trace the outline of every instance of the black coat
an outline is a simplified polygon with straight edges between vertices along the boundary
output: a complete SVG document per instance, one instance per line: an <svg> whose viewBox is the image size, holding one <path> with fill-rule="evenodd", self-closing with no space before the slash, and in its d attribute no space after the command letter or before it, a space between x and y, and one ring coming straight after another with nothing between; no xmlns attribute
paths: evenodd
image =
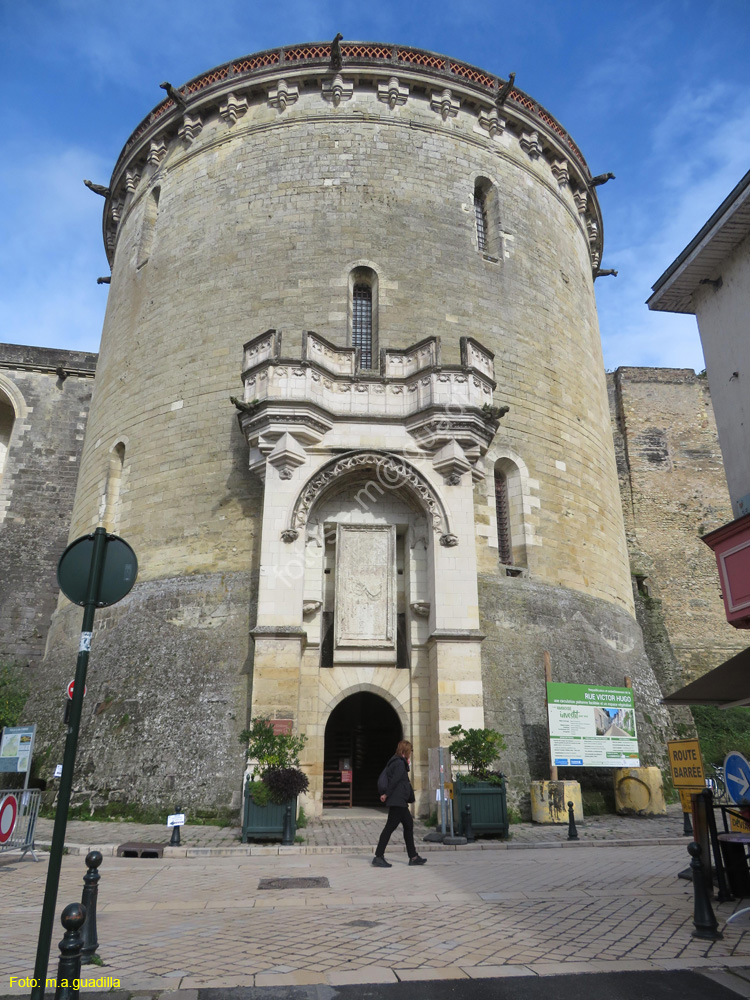
<svg viewBox="0 0 750 1000"><path fill-rule="evenodd" d="M386 766L387 785L386 796L386 803L388 807L404 807L416 800L409 778L409 765L405 759L398 755L394 755Z"/></svg>

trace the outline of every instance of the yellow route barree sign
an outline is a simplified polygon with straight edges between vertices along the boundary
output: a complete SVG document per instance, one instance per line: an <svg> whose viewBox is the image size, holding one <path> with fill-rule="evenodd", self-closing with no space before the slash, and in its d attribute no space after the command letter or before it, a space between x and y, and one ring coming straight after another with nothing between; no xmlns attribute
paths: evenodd
<svg viewBox="0 0 750 1000"><path fill-rule="evenodd" d="M676 789L688 789L701 790L705 788L705 778L700 749L699 740L697 738L672 741L667 743L673 782Z"/></svg>

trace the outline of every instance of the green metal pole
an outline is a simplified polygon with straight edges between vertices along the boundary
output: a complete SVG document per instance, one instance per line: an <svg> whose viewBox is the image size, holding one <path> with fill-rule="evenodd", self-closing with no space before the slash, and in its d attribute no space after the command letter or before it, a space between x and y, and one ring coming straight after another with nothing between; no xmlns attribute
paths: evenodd
<svg viewBox="0 0 750 1000"><path fill-rule="evenodd" d="M46 981L69 806L71 794L80 722L94 618L100 587L106 543L106 530L99 526L95 531L79 647L69 723L66 739L61 780L50 852L34 973L35 982L31 995L34 1000L43 1000Z"/></svg>

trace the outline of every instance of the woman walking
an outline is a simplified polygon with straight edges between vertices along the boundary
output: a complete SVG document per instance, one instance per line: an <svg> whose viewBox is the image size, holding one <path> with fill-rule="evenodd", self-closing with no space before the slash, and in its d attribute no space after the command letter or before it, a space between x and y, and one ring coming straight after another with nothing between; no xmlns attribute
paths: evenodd
<svg viewBox="0 0 750 1000"><path fill-rule="evenodd" d="M403 827L403 833L410 866L424 865L427 860L418 855L414 844L413 829L413 820L408 805L416 800L409 778L409 763L413 748L409 741L401 740L394 755L388 762L385 769L386 781L386 792L380 795L380 800L388 805L388 817L375 851L372 865L380 868L393 867L385 859L384 854L391 835L400 823Z"/></svg>

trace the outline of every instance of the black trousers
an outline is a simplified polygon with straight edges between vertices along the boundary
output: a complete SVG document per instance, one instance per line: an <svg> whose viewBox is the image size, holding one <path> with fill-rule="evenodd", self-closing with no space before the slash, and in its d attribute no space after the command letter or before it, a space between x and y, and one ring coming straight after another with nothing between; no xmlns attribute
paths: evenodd
<svg viewBox="0 0 750 1000"><path fill-rule="evenodd" d="M414 858L417 854L414 842L413 831L413 819L410 811L407 806L389 808L387 821L381 835L375 852L376 856L383 857L391 835L400 823L403 827L404 840L409 858Z"/></svg>

